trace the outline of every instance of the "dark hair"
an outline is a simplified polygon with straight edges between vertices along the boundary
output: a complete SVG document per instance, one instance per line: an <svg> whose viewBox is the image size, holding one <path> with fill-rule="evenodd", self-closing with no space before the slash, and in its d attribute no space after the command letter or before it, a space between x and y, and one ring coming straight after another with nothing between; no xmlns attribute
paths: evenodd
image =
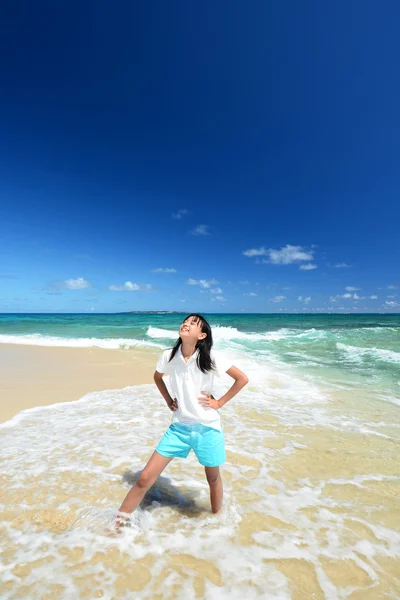
<svg viewBox="0 0 400 600"><path fill-rule="evenodd" d="M215 365L211 357L210 353L213 342L211 328L209 324L203 316L196 313L192 313L185 318L183 322L192 317L196 318L196 322L200 322L201 329L202 333L206 333L206 338L197 341L196 347L199 351L197 357L197 365L202 372L205 373L215 368ZM170 362L172 360L182 343L182 339L179 337L172 350L169 360Z"/></svg>

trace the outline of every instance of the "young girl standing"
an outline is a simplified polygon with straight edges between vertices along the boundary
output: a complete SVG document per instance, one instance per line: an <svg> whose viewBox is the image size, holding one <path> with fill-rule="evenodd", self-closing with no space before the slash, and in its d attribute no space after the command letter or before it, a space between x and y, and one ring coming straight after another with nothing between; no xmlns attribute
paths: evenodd
<svg viewBox="0 0 400 600"><path fill-rule="evenodd" d="M179 330L179 338L173 348L163 352L157 363L154 379L159 390L173 414L172 423L163 436L135 484L127 494L119 509L119 513L131 513L139 505L148 489L153 485L159 476L172 459L176 457L186 458L192 448L203 466L210 489L211 511L216 514L222 507L223 489L219 468L226 460L224 439L218 410L237 394L248 382L247 376L223 357L212 350L212 335L210 326L202 315L191 314L183 322ZM215 375L220 376L225 372L234 379L233 385L221 398L215 399L212 394ZM169 375L169 391L163 380L165 374ZM118 519L117 527L123 523Z"/></svg>

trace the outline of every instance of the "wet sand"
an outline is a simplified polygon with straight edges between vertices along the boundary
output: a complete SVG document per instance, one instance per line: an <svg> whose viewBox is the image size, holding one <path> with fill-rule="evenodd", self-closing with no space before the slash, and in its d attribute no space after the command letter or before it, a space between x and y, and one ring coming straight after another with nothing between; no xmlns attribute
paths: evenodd
<svg viewBox="0 0 400 600"><path fill-rule="evenodd" d="M53 348L6 344L0 346L0 422L6 421L24 409L56 403L77 400L89 392L111 389L119 389L128 386L153 382L153 375L159 350L110 350L94 348Z"/></svg>
<svg viewBox="0 0 400 600"><path fill-rule="evenodd" d="M45 348L9 345L0 347L0 417L5 420L25 408L65 401L65 405L26 413L17 424L3 426L1 441L0 537L4 540L2 586L4 598L36 597L45 600L68 599L69 589L78 589L80 598L106 597L174 600L178 598L265 598L266 592L271 598L328 600L381 600L400 597L399 562L399 426L396 405L370 402L364 390L343 390L311 405L282 397L286 380L271 375L263 388L247 387L235 401L224 407L223 418L228 460L223 469L226 505L220 517L210 516L208 492L203 469L191 454L187 460L174 461L155 485L133 524L122 536L105 537L103 529L170 421L170 414L154 386L123 391L124 386L151 383L158 351ZM112 390L71 406L68 402L104 388Z"/></svg>

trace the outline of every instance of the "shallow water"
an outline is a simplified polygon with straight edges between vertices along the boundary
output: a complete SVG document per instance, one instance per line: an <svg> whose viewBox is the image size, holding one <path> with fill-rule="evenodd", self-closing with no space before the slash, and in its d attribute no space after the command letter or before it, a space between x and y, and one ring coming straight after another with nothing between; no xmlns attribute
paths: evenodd
<svg viewBox="0 0 400 600"><path fill-rule="evenodd" d="M264 599L391 600L400 597L400 567L399 366L396 339L399 329L371 323L357 327L319 328L285 327L267 331L215 325L216 345L251 378L248 386L221 410L227 449L227 462L222 469L225 493L222 515L211 515L205 474L192 453L187 460L173 460L133 517L131 526L122 529L120 534L110 534L109 525L120 503L170 422L170 412L153 384L90 394L77 402L27 410L0 427L0 502L1 598L71 599L75 598L172 599ZM176 337L173 329L146 324L146 338L164 348ZM228 376L220 382L220 393L230 384Z"/></svg>
<svg viewBox="0 0 400 600"><path fill-rule="evenodd" d="M305 380L297 385L287 374L265 371L262 378L223 409L228 460L223 469L225 504L222 516L210 515L206 479L193 454L186 460L174 460L135 515L131 527L114 536L106 531L117 507L169 423L169 414L153 385L90 394L78 402L28 410L0 427L2 488L1 496L2 598L172 598L273 598L302 600L306 598L395 599L400 593L399 473L398 458L399 423L394 420L398 408L382 402L381 409L367 402L361 411L355 397L348 392L336 399ZM247 371L252 374L252 363L248 358ZM303 401L293 391L300 388ZM273 377L275 388L268 385Z"/></svg>

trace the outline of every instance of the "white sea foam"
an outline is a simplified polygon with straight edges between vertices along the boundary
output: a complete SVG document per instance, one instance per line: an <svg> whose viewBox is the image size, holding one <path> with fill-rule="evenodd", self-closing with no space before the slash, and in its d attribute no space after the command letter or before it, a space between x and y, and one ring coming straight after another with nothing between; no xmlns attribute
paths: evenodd
<svg viewBox="0 0 400 600"><path fill-rule="evenodd" d="M147 332L147 336L151 338L162 339L177 340L179 336L179 334L177 330L168 330L166 329L149 326Z"/></svg>
<svg viewBox="0 0 400 600"><path fill-rule="evenodd" d="M285 482L277 471L278 461L306 448L307 438L300 440L292 428L324 426L339 430L361 431L367 424L349 416L329 413L329 398L311 382L301 379L278 363L261 363L232 349L229 356L250 376L250 385L221 412L226 432L227 452L240 456L241 461L228 461L224 467L225 505L221 516L208 514L208 490L203 471L192 454L176 468L168 470L150 492L143 506L135 514L130 527L117 536L104 535L116 508L169 423L170 415L154 384L89 394L79 401L29 409L0 426L2 472L9 488L7 498L13 498L13 510L20 519L28 508L38 516L22 526L12 519L2 522L4 536L13 559L4 564L0 578L10 586L1 597L7 600L15 597L22 582L13 572L17 566L32 565L23 583L31 586L32 596L42 597L52 582L63 586L56 596L62 600L79 597L83 582L88 581L94 590L101 589L104 597L117 597L118 563L105 563L107 553L116 551L119 561L127 560L132 564L152 556L151 580L138 596L128 594L123 597L149 599L160 593L168 600L195 600L196 564L209 565L204 597L208 599L264 599L287 600L291 598L290 583L272 561L298 559L314 565L325 598L340 598L340 591L324 573L320 565L320 556L350 559L369 573L373 581L379 581L380 572L374 568L372 556L400 556L399 534L383 526L374 530L375 541L360 539L356 548L347 538L342 506L333 498L323 493L325 485L334 482L327 471L325 479ZM288 525L288 529L274 525L250 532L248 544L239 544L239 528L243 519L251 519L254 511ZM267 443L276 437L276 426L272 424L266 430L263 415L272 415L285 427L285 445L277 449ZM57 534L39 520L44 508L69 524ZM379 474L349 478L345 482L361 486L386 480ZM242 505L239 498L245 492L258 500ZM216 393L221 394L229 381L222 378ZM82 554L74 563L70 557L78 547ZM174 556L178 557L178 570L170 566ZM246 416L250 407L260 418ZM193 556L193 563L184 564L186 556ZM373 528L367 521L362 521L365 528Z"/></svg>
<svg viewBox="0 0 400 600"><path fill-rule="evenodd" d="M212 329L213 338L216 343L233 340L240 340L252 342L255 341L278 341L286 338L319 337L325 333L313 328L303 331L293 329L283 328L276 331L272 331L260 333L239 331L237 328L224 326L214 325ZM147 332L147 336L151 338L176 340L179 333L175 330L171 330L149 326Z"/></svg>
<svg viewBox="0 0 400 600"><path fill-rule="evenodd" d="M387 402L389 402L395 405L400 406L400 397L397 397L386 394L380 394L377 396Z"/></svg>
<svg viewBox="0 0 400 600"><path fill-rule="evenodd" d="M94 347L108 349L121 349L147 347L159 348L163 348L163 345L152 341L124 338L68 338L53 336L49 336L37 334L12 335L0 334L0 344L10 344L36 346L59 347L86 348Z"/></svg>
<svg viewBox="0 0 400 600"><path fill-rule="evenodd" d="M400 352L377 348L369 348L354 346L337 342L336 347L345 354L347 360L358 364L362 363L364 358L367 357L384 362L395 363L400 363Z"/></svg>

